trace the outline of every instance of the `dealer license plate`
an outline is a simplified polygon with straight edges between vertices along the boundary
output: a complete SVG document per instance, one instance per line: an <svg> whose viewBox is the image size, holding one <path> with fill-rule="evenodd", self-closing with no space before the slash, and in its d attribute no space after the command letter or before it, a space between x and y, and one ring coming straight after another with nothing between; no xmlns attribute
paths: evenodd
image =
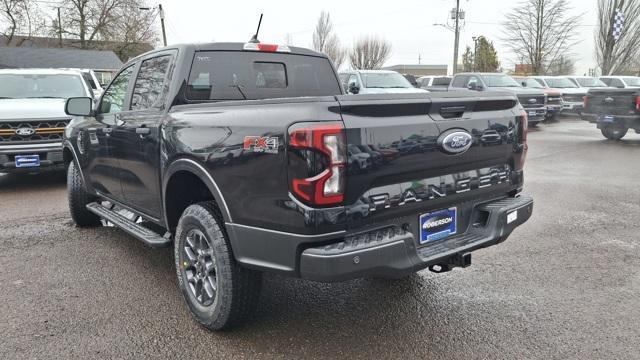
<svg viewBox="0 0 640 360"><path fill-rule="evenodd" d="M39 155L16 155L15 158L15 164L16 168L24 168L39 167L40 165L40 159Z"/></svg>
<svg viewBox="0 0 640 360"><path fill-rule="evenodd" d="M457 233L457 208L453 206L452 208L444 209L420 215L420 244L421 244L446 238Z"/></svg>

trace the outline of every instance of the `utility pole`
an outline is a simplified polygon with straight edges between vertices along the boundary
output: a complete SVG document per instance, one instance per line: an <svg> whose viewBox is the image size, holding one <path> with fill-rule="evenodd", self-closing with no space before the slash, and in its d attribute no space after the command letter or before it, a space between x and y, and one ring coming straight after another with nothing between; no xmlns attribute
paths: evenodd
<svg viewBox="0 0 640 360"><path fill-rule="evenodd" d="M161 28L163 40L163 44L166 48L167 44L166 35L165 24L164 19L165 21L164 12L161 4L158 4L158 11L160 16L161 24ZM140 10L150 11L154 8L146 7L139 7Z"/></svg>
<svg viewBox="0 0 640 360"><path fill-rule="evenodd" d="M165 47L167 46L166 33L165 28L165 24L164 19L165 21L164 12L161 4L158 4L158 8L161 21L161 26L163 39L163 43Z"/></svg>
<svg viewBox="0 0 640 360"><path fill-rule="evenodd" d="M472 38L474 42L474 46L473 65L473 72L476 72L477 70L477 45L479 38L480 37L472 37Z"/></svg>
<svg viewBox="0 0 640 360"><path fill-rule="evenodd" d="M61 11L59 6L57 9L57 11L58 25L59 29L58 33L59 47L62 48L62 32L61 15Z"/></svg>
<svg viewBox="0 0 640 360"><path fill-rule="evenodd" d="M460 0L456 0L455 17L455 29L454 44L453 67L453 74L454 76L457 72L458 62L458 53L459 37L459 33L460 5Z"/></svg>

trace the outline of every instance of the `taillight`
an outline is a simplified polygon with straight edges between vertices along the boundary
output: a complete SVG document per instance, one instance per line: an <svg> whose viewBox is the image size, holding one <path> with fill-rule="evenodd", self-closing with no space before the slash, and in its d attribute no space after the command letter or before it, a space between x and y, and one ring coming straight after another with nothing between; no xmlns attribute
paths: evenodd
<svg viewBox="0 0 640 360"><path fill-rule="evenodd" d="M640 111L640 96L636 96L636 110L639 111Z"/></svg>
<svg viewBox="0 0 640 360"><path fill-rule="evenodd" d="M298 177L302 174L292 174L291 183L291 191L298 198L311 205L337 205L343 202L344 197L346 170L346 144L344 128L341 123L324 124L320 123L316 124L305 123L294 125L289 132L289 145L292 150L297 152L303 157L308 177ZM319 155L320 159L316 160Z"/></svg>
<svg viewBox="0 0 640 360"><path fill-rule="evenodd" d="M583 108L586 109L588 105L588 96L584 96L583 99Z"/></svg>
<svg viewBox="0 0 640 360"><path fill-rule="evenodd" d="M244 44L243 49L252 51L271 52L291 52L291 49L287 46L274 44L254 43L251 42Z"/></svg>
<svg viewBox="0 0 640 360"><path fill-rule="evenodd" d="M528 133L528 117L526 111L522 111L520 117L518 133L519 131L519 140L518 149L521 157L517 160L516 169L522 169L524 166L528 149L527 137Z"/></svg>

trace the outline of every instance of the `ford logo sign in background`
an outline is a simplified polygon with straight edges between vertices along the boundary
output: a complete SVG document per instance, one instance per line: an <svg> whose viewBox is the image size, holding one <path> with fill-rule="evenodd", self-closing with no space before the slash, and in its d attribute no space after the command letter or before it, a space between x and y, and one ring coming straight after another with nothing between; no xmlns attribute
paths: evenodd
<svg viewBox="0 0 640 360"><path fill-rule="evenodd" d="M445 153L452 154L460 154L465 152L472 146L473 140L472 136L467 132L463 130L450 130L450 131L443 133L438 140L438 144Z"/></svg>
<svg viewBox="0 0 640 360"><path fill-rule="evenodd" d="M34 134L35 132L35 130L31 128L27 127L22 127L15 130L15 133L20 136L29 136Z"/></svg>

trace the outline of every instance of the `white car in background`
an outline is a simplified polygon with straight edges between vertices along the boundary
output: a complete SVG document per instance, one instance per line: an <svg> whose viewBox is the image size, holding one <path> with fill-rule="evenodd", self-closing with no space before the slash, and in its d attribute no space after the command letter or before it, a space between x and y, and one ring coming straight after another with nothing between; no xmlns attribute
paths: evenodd
<svg viewBox="0 0 640 360"><path fill-rule="evenodd" d="M589 93L587 88L576 86L572 81L565 77L561 76L531 76L535 80L546 88L553 88L557 89L562 93L563 105L563 112L571 112L579 114L582 112L583 106L583 98Z"/></svg>
<svg viewBox="0 0 640 360"><path fill-rule="evenodd" d="M567 76L568 79L573 82L577 86L589 89L594 88L605 88L609 86L603 82L599 79L595 77L583 76Z"/></svg>
<svg viewBox="0 0 640 360"><path fill-rule="evenodd" d="M351 94L373 94L396 93L429 93L426 90L414 87L404 76L394 71L382 70L353 70L340 73L340 79L341 83L344 88L346 93Z"/></svg>
<svg viewBox="0 0 640 360"><path fill-rule="evenodd" d="M599 79L607 85L611 87L620 88L640 88L640 77L628 76L601 76Z"/></svg>
<svg viewBox="0 0 640 360"><path fill-rule="evenodd" d="M63 167L62 139L66 127L72 119L65 111L66 99L72 97L92 97L92 90L84 79L80 71L74 70L44 69L1 69L0 74L0 173L6 172L23 171L33 172L48 168L59 168Z"/></svg>

